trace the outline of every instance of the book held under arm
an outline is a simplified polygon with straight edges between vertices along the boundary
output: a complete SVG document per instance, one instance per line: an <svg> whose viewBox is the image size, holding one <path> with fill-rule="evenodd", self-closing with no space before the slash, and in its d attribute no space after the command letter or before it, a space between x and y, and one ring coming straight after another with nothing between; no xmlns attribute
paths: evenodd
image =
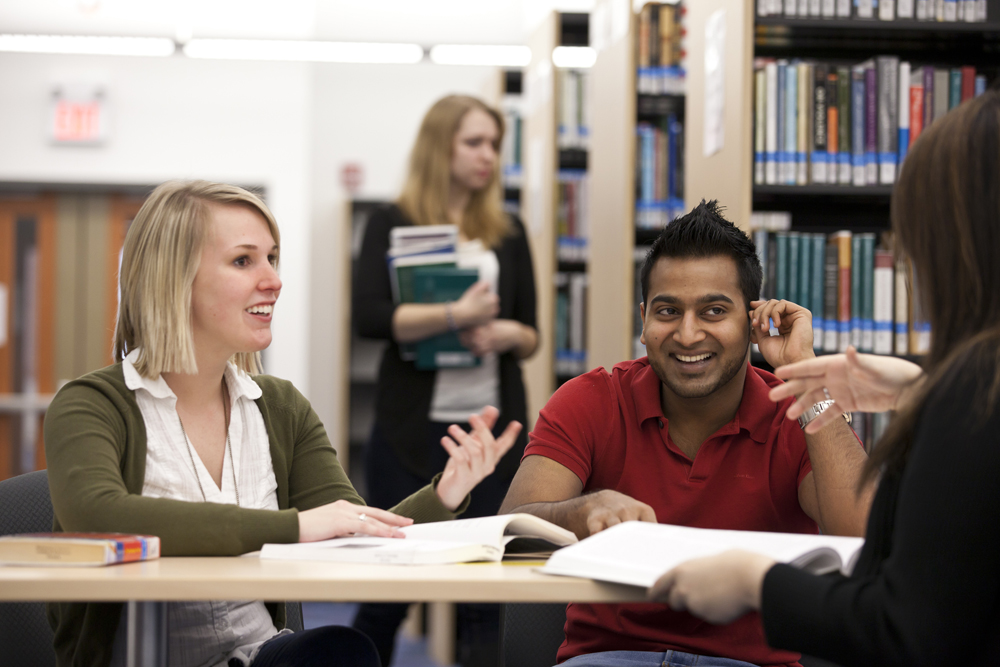
<svg viewBox="0 0 1000 667"><path fill-rule="evenodd" d="M27 533L0 537L0 565L49 566L98 566L154 559L160 556L160 541L158 537L115 533Z"/></svg>
<svg viewBox="0 0 1000 667"><path fill-rule="evenodd" d="M685 561L718 554L733 549L752 551L816 574L838 571L848 574L853 568L864 542L863 538L800 534L707 529L632 521L616 525L555 553L539 571L549 574L582 577L649 588L664 574Z"/></svg>
<svg viewBox="0 0 1000 667"><path fill-rule="evenodd" d="M505 556L546 558L553 550L578 542L575 534L530 514L511 514L497 516L410 525L401 529L406 539L361 536L336 538L318 542L291 544L265 544L260 552L260 559L274 559L399 564L441 564L483 561L501 561Z"/></svg>

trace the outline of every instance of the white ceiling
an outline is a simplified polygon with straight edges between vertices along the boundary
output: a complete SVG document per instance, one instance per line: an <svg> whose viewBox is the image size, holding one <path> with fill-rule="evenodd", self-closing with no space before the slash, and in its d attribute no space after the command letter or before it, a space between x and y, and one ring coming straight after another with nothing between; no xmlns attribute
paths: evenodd
<svg viewBox="0 0 1000 667"><path fill-rule="evenodd" d="M185 40L191 37L271 38L393 42L412 42L428 45L442 43L523 44L532 30L550 10L590 11L595 0L283 0L279 2L272 0L0 0L0 31L8 33L162 36Z"/></svg>

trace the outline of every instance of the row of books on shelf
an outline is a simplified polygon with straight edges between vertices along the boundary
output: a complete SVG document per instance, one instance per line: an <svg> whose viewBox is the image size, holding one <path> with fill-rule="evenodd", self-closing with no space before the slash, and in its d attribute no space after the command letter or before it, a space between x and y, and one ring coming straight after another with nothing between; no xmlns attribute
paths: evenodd
<svg viewBox="0 0 1000 667"><path fill-rule="evenodd" d="M589 235L589 219L588 208L589 180L586 170L575 170L564 169L557 172L557 207L556 224L557 234L562 237L572 237L586 239Z"/></svg>
<svg viewBox="0 0 1000 667"><path fill-rule="evenodd" d="M681 3L671 4L654 3L644 5L638 16L638 33L636 59L638 68L637 75L637 89L640 94L684 94L684 74L683 63L685 58L683 17L685 10Z"/></svg>
<svg viewBox="0 0 1000 667"><path fill-rule="evenodd" d="M641 122L637 124L636 179L637 186L636 207L636 226L640 228L660 228L673 219L683 207L683 183L684 125L675 114L668 114L659 123Z"/></svg>
<svg viewBox="0 0 1000 667"><path fill-rule="evenodd" d="M575 148L586 149L589 144L589 112L587 103L589 74L582 70L556 68L557 86L558 148L563 149Z"/></svg>
<svg viewBox="0 0 1000 667"><path fill-rule="evenodd" d="M557 272L555 276L556 295L555 342L555 371L557 376L569 377L581 374L587 371L586 352L586 307L588 283L588 275L583 272Z"/></svg>
<svg viewBox="0 0 1000 667"><path fill-rule="evenodd" d="M876 245L876 234L841 231L832 234L754 230L753 237L764 271L762 298L788 300L809 309L813 315L814 347L825 352L844 352L850 344L860 351L880 354L919 355L928 352L930 344L930 326L920 309L909 265L903 261L896 261L892 252Z"/></svg>
<svg viewBox="0 0 1000 667"><path fill-rule="evenodd" d="M588 243L587 238L567 236L561 236L557 238L557 258L559 262L573 263L582 264L587 262L589 258Z"/></svg>
<svg viewBox="0 0 1000 667"><path fill-rule="evenodd" d="M507 95L501 105L504 120L505 130L501 147L501 159L503 183L507 187L521 188L523 158L522 157L523 122L523 116L520 106L519 98Z"/></svg>
<svg viewBox="0 0 1000 667"><path fill-rule="evenodd" d="M987 18L987 0L757 0L757 16L779 16L809 18L849 18L865 20L876 19L884 21L907 20L946 22L985 22Z"/></svg>
<svg viewBox="0 0 1000 667"><path fill-rule="evenodd" d="M881 56L852 66L797 60L755 59L754 181L758 184L804 185L818 183L864 186L892 184L911 144L931 123L956 105L985 91L987 79L970 66L957 68L915 67L895 56Z"/></svg>

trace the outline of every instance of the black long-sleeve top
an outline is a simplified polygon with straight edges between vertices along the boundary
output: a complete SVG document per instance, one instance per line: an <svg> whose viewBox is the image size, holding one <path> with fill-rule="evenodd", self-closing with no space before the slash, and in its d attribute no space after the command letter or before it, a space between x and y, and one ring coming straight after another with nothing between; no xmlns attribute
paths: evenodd
<svg viewBox="0 0 1000 667"><path fill-rule="evenodd" d="M995 369L981 363L962 363L929 395L917 424L912 446L903 471L885 471L871 508L864 547L852 576L815 577L786 565L776 565L766 574L762 594L762 619L769 644L825 658L846 666L1000 665L1000 408L985 416L976 407L982 405Z"/></svg>
<svg viewBox="0 0 1000 667"><path fill-rule="evenodd" d="M427 425L437 371L417 369L413 361L403 361L392 333L392 317L397 305L393 301L386 259L392 228L412 224L397 206L391 205L376 210L368 220L353 282L352 309L356 329L360 336L389 340L389 344L380 365L375 411L376 422L402 463L416 474L427 475ZM524 227L518 218L511 216L511 233L495 249L499 265L498 293L500 304L499 318L514 320L536 329L536 295L532 261ZM519 362L511 352L499 355L500 394L500 416L494 430L498 434L514 419L526 425L527 413L525 391ZM524 427L517 442L497 465L497 473L508 480L516 471L526 443L528 429Z"/></svg>

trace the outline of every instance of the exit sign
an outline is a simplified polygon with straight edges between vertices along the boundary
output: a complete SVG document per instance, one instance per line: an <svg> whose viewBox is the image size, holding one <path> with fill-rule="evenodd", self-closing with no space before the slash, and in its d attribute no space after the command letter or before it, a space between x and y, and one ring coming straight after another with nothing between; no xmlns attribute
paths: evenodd
<svg viewBox="0 0 1000 667"><path fill-rule="evenodd" d="M67 97L57 92L52 99L51 139L57 144L72 144L93 145L102 143L106 139L107 129L107 110L103 95L99 92L84 96Z"/></svg>

